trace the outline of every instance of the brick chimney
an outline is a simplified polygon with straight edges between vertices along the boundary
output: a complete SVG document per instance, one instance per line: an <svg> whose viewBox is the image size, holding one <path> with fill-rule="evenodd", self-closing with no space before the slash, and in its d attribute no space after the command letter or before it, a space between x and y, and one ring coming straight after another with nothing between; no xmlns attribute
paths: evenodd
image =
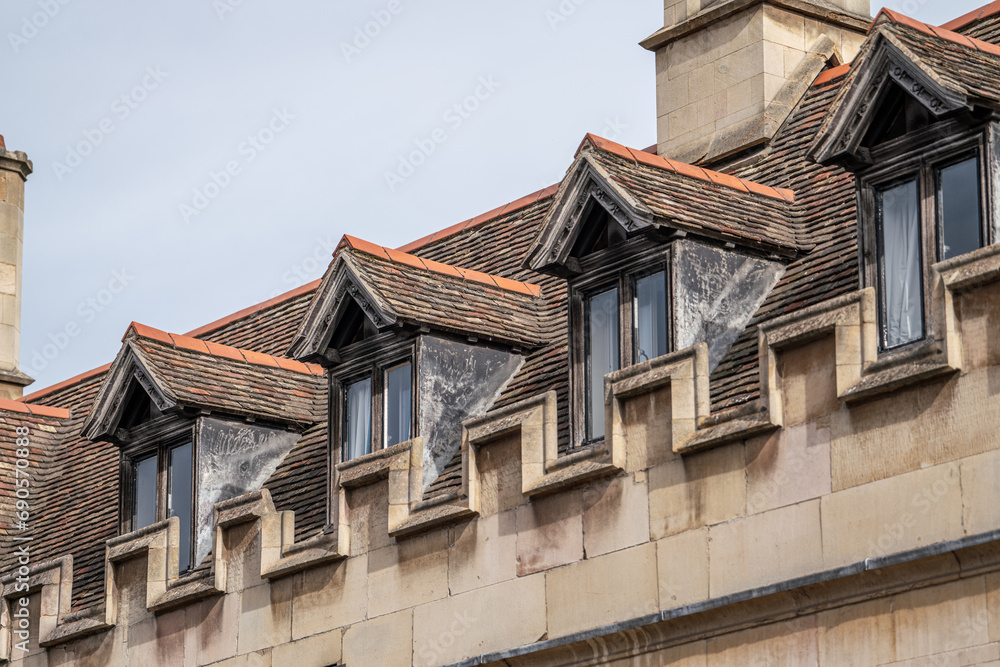
<svg viewBox="0 0 1000 667"><path fill-rule="evenodd" d="M7 150L2 136L0 136L0 399L19 399L23 394L23 388L34 380L19 370L21 295L23 232L24 186L27 177L33 170L32 164L24 152Z"/></svg>
<svg viewBox="0 0 1000 667"><path fill-rule="evenodd" d="M830 64L849 62L857 54L871 20L869 0L665 0L665 27L641 43L656 54L658 127L658 154L688 162L709 162L737 155L764 144L772 137L798 99L819 72Z"/></svg>

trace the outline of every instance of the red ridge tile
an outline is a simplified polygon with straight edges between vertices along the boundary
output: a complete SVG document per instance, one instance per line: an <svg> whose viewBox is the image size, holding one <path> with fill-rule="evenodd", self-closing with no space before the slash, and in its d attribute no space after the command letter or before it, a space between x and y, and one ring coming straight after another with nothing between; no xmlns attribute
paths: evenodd
<svg viewBox="0 0 1000 667"><path fill-rule="evenodd" d="M25 404L31 414L37 416L50 417L60 419L69 419L71 415L70 410L61 408L41 405L29 405ZM13 401L6 401L7 402L17 403Z"/></svg>
<svg viewBox="0 0 1000 667"><path fill-rule="evenodd" d="M346 234L344 238L348 243L350 247L356 250L370 254L383 259L390 259L384 248L375 244Z"/></svg>
<svg viewBox="0 0 1000 667"><path fill-rule="evenodd" d="M630 148L629 150L635 160L646 165L658 168L672 170L670 166L664 158L646 151L642 151Z"/></svg>
<svg viewBox="0 0 1000 667"><path fill-rule="evenodd" d="M703 169L684 163L669 159L665 159L671 169L681 175L686 176L700 180L710 182L710 180Z"/></svg>
<svg viewBox="0 0 1000 667"><path fill-rule="evenodd" d="M126 332L122 339L123 343L128 336L130 332L134 332L136 335L173 345L173 341L166 332L136 322L132 322Z"/></svg>
<svg viewBox="0 0 1000 667"><path fill-rule="evenodd" d="M273 357L281 369L307 374L311 374L309 367L305 364L296 360L279 357Z"/></svg>
<svg viewBox="0 0 1000 667"><path fill-rule="evenodd" d="M208 354L210 354L205 342L195 338L174 334L169 334L177 347L191 350Z"/></svg>
<svg viewBox="0 0 1000 667"><path fill-rule="evenodd" d="M537 285L529 283L522 283L527 290L535 297L540 297L541 293L541 287Z"/></svg>
<svg viewBox="0 0 1000 667"><path fill-rule="evenodd" d="M839 78L845 75L849 72L852 63L848 63L821 72L818 77L814 80L813 85L816 86L823 85Z"/></svg>
<svg viewBox="0 0 1000 667"><path fill-rule="evenodd" d="M432 242L434 238L438 235L438 231L429 235L400 247L399 251L408 253L420 248Z"/></svg>
<svg viewBox="0 0 1000 667"><path fill-rule="evenodd" d="M208 341L206 341L206 344L209 354L220 357L238 361L246 361L240 351L233 347L222 345Z"/></svg>
<svg viewBox="0 0 1000 667"><path fill-rule="evenodd" d="M5 399L0 399L0 409L2 409L23 414L32 414L30 408L25 404L17 401Z"/></svg>
<svg viewBox="0 0 1000 667"><path fill-rule="evenodd" d="M928 25L930 28L939 38L959 44L968 48L976 49L975 43L967 37L951 31L942 28Z"/></svg>
<svg viewBox="0 0 1000 667"><path fill-rule="evenodd" d="M772 198L785 199L776 189L771 187L749 181L744 181L744 183L751 192Z"/></svg>
<svg viewBox="0 0 1000 667"><path fill-rule="evenodd" d="M462 275L455 267L422 257L421 260L427 269L434 272L455 277L462 278Z"/></svg>
<svg viewBox="0 0 1000 667"><path fill-rule="evenodd" d="M497 285L490 275L474 270L455 267L466 280L472 281L494 287L497 287Z"/></svg>
<svg viewBox="0 0 1000 667"><path fill-rule="evenodd" d="M748 188L742 183L742 180L733 176L718 172L711 171L706 169L705 172L712 181L714 183L725 186L745 192L749 192Z"/></svg>
<svg viewBox="0 0 1000 667"><path fill-rule="evenodd" d="M506 290L530 295L532 293L520 282L494 275L492 277L498 287Z"/></svg>
<svg viewBox="0 0 1000 667"><path fill-rule="evenodd" d="M941 27L948 30L956 30L969 24L974 22L979 19L986 17L1000 10L996 9L990 12L990 8L996 6L1000 8L1000 0L973 10L964 15L943 24Z"/></svg>
<svg viewBox="0 0 1000 667"><path fill-rule="evenodd" d="M507 204L475 217L469 221L463 229L473 228L494 219L501 217L505 211L510 205ZM448 235L446 230L442 232L442 236Z"/></svg>
<svg viewBox="0 0 1000 667"><path fill-rule="evenodd" d="M419 258L413 255L388 248L383 248L391 260L395 263L407 265L419 269L425 269L424 265Z"/></svg>
<svg viewBox="0 0 1000 667"><path fill-rule="evenodd" d="M239 350L247 362L252 364L280 368L279 364L275 360L272 356L255 352L248 350Z"/></svg>

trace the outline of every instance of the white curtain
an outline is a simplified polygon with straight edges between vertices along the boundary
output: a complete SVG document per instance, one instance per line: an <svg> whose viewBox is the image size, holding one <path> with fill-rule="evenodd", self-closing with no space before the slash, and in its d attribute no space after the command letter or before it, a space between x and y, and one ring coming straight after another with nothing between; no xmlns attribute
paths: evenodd
<svg viewBox="0 0 1000 667"><path fill-rule="evenodd" d="M636 281L634 304L636 362L640 363L657 357L667 353L665 276L664 272L659 272Z"/></svg>
<svg viewBox="0 0 1000 667"><path fill-rule="evenodd" d="M884 275L884 299L886 335L886 347L894 347L923 338L921 243L918 191L916 181L911 181L883 192L881 197Z"/></svg>
<svg viewBox="0 0 1000 667"><path fill-rule="evenodd" d="M372 391L371 378L350 385L348 392L348 458L352 459L369 453L371 441L371 407Z"/></svg>

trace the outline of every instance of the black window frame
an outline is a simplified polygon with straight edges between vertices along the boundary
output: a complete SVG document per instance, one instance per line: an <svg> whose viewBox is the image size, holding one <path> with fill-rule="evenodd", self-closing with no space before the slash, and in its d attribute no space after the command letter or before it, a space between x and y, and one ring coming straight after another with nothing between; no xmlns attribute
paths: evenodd
<svg viewBox="0 0 1000 667"><path fill-rule="evenodd" d="M963 116L941 121L871 148L871 164L856 172L859 233L858 251L862 287L874 286L877 294L878 352L880 360L921 354L933 347L940 324L934 321L929 307L934 288L932 266L942 258L942 213L938 187L940 170L974 157L978 158L978 184L982 248L997 241L991 223L992 198L989 159L996 151L995 131L986 123ZM913 179L917 180L921 238L920 242L923 337L894 346L888 346L884 285L885 275L884 252L881 246L882 228L882 212L879 203L879 193Z"/></svg>
<svg viewBox="0 0 1000 667"><path fill-rule="evenodd" d="M148 421L130 430L120 455L121 480L119 533L126 534L140 529L136 524L136 502L138 490L136 476L137 463L153 456L157 458L155 514L154 523L163 521L170 517L168 504L169 482L169 457L172 450L185 445L191 445L191 506L188 566L180 569L180 573L188 572L197 566L195 562L197 529L196 523L198 488L197 445L194 420L169 415Z"/></svg>
<svg viewBox="0 0 1000 667"><path fill-rule="evenodd" d="M408 362L411 367L411 409L410 440L419 436L418 404L418 363L415 338L401 338L389 332L361 341L337 351L342 359L329 369L331 396L331 434L335 434L335 441L331 442L331 450L335 463L345 463L362 457L348 458L346 429L348 424L347 390L350 385L365 378L372 378L370 449L368 455L373 455L385 448L386 372Z"/></svg>
<svg viewBox="0 0 1000 667"><path fill-rule="evenodd" d="M633 310L636 280L663 271L665 283L665 308L667 332L667 354L674 350L670 247L655 238L640 235L579 258L580 272L568 279L569 316L568 323L570 362L570 449L594 446L605 441L605 434L588 434L589 411L591 402L589 346L589 330L586 314L586 299L616 286L618 290L619 356L619 369L635 365L634 339L635 325Z"/></svg>

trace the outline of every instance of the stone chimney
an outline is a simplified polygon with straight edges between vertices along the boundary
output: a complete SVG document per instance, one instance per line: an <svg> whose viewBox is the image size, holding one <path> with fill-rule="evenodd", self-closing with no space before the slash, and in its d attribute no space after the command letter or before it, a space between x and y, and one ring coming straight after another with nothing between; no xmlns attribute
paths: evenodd
<svg viewBox="0 0 1000 667"><path fill-rule="evenodd" d="M23 152L7 150L2 136L0 136L0 399L17 399L23 396L23 388L34 380L19 370L22 261L23 234L24 186L27 177L33 170L32 163Z"/></svg>
<svg viewBox="0 0 1000 667"><path fill-rule="evenodd" d="M641 43L656 54L658 134L658 154L687 162L708 162L736 155L766 143L784 121L792 107L822 68L852 61L864 39L871 19L869 0L665 0L665 27Z"/></svg>

